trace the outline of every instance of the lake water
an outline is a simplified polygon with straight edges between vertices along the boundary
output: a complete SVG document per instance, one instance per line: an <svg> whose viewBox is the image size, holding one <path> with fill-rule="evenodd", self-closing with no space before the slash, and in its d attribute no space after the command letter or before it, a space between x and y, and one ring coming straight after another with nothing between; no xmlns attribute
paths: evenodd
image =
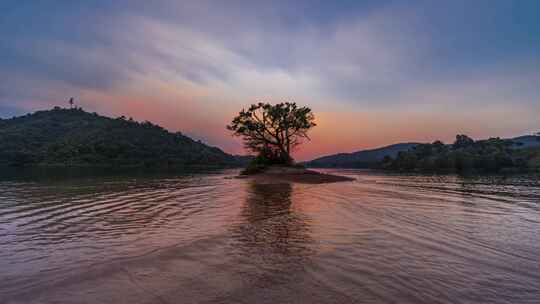
<svg viewBox="0 0 540 304"><path fill-rule="evenodd" d="M367 171L335 170L330 172L354 177L356 181L318 185L281 183L268 185L255 184L249 180L232 178L238 171L229 170L218 172L160 176L87 177L48 179L17 178L0 180L0 303L540 303L540 181L534 177L479 177L391 175Z"/></svg>

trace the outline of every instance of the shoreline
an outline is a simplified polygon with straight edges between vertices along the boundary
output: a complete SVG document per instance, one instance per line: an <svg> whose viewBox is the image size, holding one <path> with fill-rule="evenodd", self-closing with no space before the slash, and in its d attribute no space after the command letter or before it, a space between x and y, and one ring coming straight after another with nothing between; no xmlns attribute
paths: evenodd
<svg viewBox="0 0 540 304"><path fill-rule="evenodd" d="M261 184L273 184L287 182L307 184L323 184L341 182L354 181L354 178L344 176L328 174L304 168L287 167L277 166L273 166L260 173L248 175L240 175L235 178L242 179L249 179Z"/></svg>

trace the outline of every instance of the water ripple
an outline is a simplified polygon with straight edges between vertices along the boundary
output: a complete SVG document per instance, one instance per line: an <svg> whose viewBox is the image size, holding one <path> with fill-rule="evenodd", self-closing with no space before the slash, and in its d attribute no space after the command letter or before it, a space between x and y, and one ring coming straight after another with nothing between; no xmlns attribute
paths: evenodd
<svg viewBox="0 0 540 304"><path fill-rule="evenodd" d="M98 302L106 298L108 302L177 302L179 295L188 302L219 303L223 302L426 303L534 303L540 296L540 184L536 177L474 177L383 174L371 171L335 170L330 172L355 177L357 181L322 185L309 185L282 183L261 185L242 179L230 179L238 172L229 170L216 174L195 174L161 177L157 176L23 182L0 181L0 299L27 302Z"/></svg>

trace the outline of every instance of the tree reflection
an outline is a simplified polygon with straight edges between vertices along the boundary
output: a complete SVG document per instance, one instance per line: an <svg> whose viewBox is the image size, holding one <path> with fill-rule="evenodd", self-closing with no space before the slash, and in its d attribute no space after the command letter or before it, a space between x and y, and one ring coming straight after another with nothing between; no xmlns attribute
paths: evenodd
<svg viewBox="0 0 540 304"><path fill-rule="evenodd" d="M313 241L310 237L310 227L306 216L298 213L292 208L293 202L292 198L293 188L290 183L274 184L265 184L251 183L248 189L248 196L241 212L242 222L235 229L236 241L241 253L255 259L261 259L263 263L276 265L282 263L288 263L306 258L310 253Z"/></svg>

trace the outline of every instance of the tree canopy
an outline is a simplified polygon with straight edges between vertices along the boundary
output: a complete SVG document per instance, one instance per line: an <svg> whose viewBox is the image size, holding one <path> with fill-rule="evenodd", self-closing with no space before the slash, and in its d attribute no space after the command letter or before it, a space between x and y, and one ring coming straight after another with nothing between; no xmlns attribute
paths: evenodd
<svg viewBox="0 0 540 304"><path fill-rule="evenodd" d="M268 103L262 103L252 104L247 110L243 108L227 127L236 136L240 136L244 140L245 148L274 163L292 163L291 151L299 145L305 140L309 140L308 131L316 125L314 121L315 119L311 109L307 107L299 107L296 103L286 102L273 105Z"/></svg>

